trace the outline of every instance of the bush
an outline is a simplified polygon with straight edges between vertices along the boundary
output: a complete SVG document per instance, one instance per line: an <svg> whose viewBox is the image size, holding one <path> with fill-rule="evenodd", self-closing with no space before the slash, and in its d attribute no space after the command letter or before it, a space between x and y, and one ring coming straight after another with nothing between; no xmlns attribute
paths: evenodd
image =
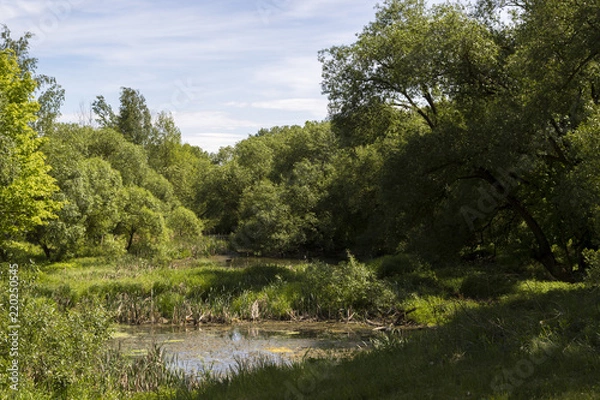
<svg viewBox="0 0 600 400"><path fill-rule="evenodd" d="M301 289L303 305L299 305L299 309L307 310L316 315L327 318L345 316L355 311L360 312L375 308L389 308L393 305L395 296L389 287L376 279L375 273L364 264L357 262L352 256L349 261L334 265L319 263L308 265L305 271L306 276Z"/></svg>
<svg viewBox="0 0 600 400"><path fill-rule="evenodd" d="M103 239L100 244L87 246L80 251L80 255L86 257L102 257L108 260L118 260L126 255L125 245L126 247L126 242L124 238L110 235L106 235Z"/></svg>
<svg viewBox="0 0 600 400"><path fill-rule="evenodd" d="M103 351L103 347L109 336L110 319L102 307L95 304L83 304L78 310L72 309L67 312L61 312L52 300L29 297L22 305L20 314L19 343L20 388L25 392L33 390L57 394L69 393L82 382L96 381L98 373L95 369ZM0 353L0 364L4 371L11 361L7 350ZM8 327L4 322L9 319L3 315L1 331L6 332ZM1 390L8 388L0 386Z"/></svg>

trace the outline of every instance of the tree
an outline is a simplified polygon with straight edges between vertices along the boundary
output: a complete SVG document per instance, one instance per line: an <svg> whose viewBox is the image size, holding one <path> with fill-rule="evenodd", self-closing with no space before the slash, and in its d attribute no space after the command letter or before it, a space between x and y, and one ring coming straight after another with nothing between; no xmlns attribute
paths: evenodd
<svg viewBox="0 0 600 400"><path fill-rule="evenodd" d="M116 129L118 125L117 117L109 104L105 100L104 96L100 95L96 99L91 105L92 112L96 115L96 121L101 127L111 129Z"/></svg>
<svg viewBox="0 0 600 400"><path fill-rule="evenodd" d="M265 180L247 188L242 196L240 206L240 216L239 225L236 231L235 242L240 248L251 250L260 255L279 255L292 252L303 242L301 225L297 218L283 198L282 188L274 185L269 181Z"/></svg>
<svg viewBox="0 0 600 400"><path fill-rule="evenodd" d="M119 172L113 168L109 162L90 152L90 146L97 134L96 129L70 124L56 124L45 137L45 142L42 148L48 163L52 168L50 172L61 190L53 196L65 204L58 214L58 218L51 221L45 226L39 227L30 236L31 240L40 245L49 257L57 259L73 254L80 254L103 243L106 236L111 235L119 217L118 195L122 187L122 180Z"/></svg>
<svg viewBox="0 0 600 400"><path fill-rule="evenodd" d="M58 214L58 218L49 222L47 226L39 227L31 237L41 246L48 258L60 259L68 254L76 254L80 247L84 245L90 248L97 246L104 241L105 236L110 235L116 226L120 216L118 197L122 186L120 174L112 168L109 163L99 158L88 158L72 163L73 169L72 173L58 180L61 191L57 196L65 205Z"/></svg>
<svg viewBox="0 0 600 400"><path fill-rule="evenodd" d="M497 15L508 3L502 1L480 2L479 13L470 13L456 4L428 8L419 0L388 0L379 8L375 21L367 26L353 45L334 47L321 53L324 80L322 89L329 95L331 112L339 119L345 120L371 104L382 104L419 116L421 124L398 133L399 145L390 153L384 168L386 198L405 228L402 236L416 245L421 237L435 243L452 243L455 253L466 247L493 243L505 225L515 234L519 219L528 229L521 234L522 241L531 243L534 257L557 279L572 280L574 266L566 255L579 252L590 243L589 234L579 235L575 231L592 232L592 228L581 216L576 229L560 223L566 216L585 215L590 209L578 210L564 202L571 172L581 155L571 154L568 135L589 117L589 108L598 102L597 64L600 59L598 44L598 6L588 2L527 0L509 3L517 8L511 24L500 24Z"/></svg>
<svg viewBox="0 0 600 400"><path fill-rule="evenodd" d="M222 150L215 158L215 165L202 186L200 196L206 206L206 217L212 219L216 231L224 233L235 232L235 242L241 247L262 254L286 254L311 250L322 251L331 249L327 228L331 220L328 216L329 210L324 202L332 173L331 162L338 148L337 143L328 123L307 122L304 126L277 127L261 130L255 135L237 144L234 148Z"/></svg>
<svg viewBox="0 0 600 400"><path fill-rule="evenodd" d="M120 97L120 104L119 113L115 114L111 106L108 104L103 96L98 96L96 100L92 104L92 110L97 116L96 121L103 127L117 130L131 143L145 147L155 142L155 131L152 125L152 118L144 97L139 91L130 88L122 87Z"/></svg>
<svg viewBox="0 0 600 400"><path fill-rule="evenodd" d="M150 144L154 141L154 132L151 115L146 103L144 96L141 95L139 91L129 88L122 88L121 93L119 114L117 118L117 128L128 140L135 144L146 146Z"/></svg>
<svg viewBox="0 0 600 400"><path fill-rule="evenodd" d="M37 67L37 59L29 56L29 41L33 36L30 32L16 40L11 37L11 32L5 24L0 34L0 50L11 50L16 58L22 75L31 74L36 84L37 101L39 107L36 113L36 120L31 122L32 127L39 135L43 135L49 131L60 115L60 109L64 101L65 95L65 91L57 82L55 78L41 74L35 74Z"/></svg>
<svg viewBox="0 0 600 400"><path fill-rule="evenodd" d="M153 196L150 192L142 188L135 186L128 186L123 188L120 194L121 210L120 219L116 231L118 233L123 233L126 237L126 251L133 252L144 255L152 255L161 251L161 247L167 240L167 231L160 201Z"/></svg>
<svg viewBox="0 0 600 400"><path fill-rule="evenodd" d="M387 212L381 199L381 190L380 179L384 158L379 145L370 145L344 149L338 152L332 163L333 172L323 193L322 207L327 211L319 216L319 220L333 249L342 252L350 248L353 254L363 254L376 255L395 251L398 244L396 235L390 233L394 222L385 218L393 213Z"/></svg>
<svg viewBox="0 0 600 400"><path fill-rule="evenodd" d="M181 250L190 250L192 255L196 255L202 234L203 224L198 218L194 212L182 206L179 206L172 210L167 217L166 223L172 233L172 242L179 245ZM181 254L186 254L182 252Z"/></svg>
<svg viewBox="0 0 600 400"><path fill-rule="evenodd" d="M204 207L198 203L197 198L202 183L212 167L210 156L197 147L181 143L181 133L170 114L160 113L154 124L156 142L148 146L148 162L151 167L167 179L173 187L174 194L185 207L192 209L200 214L204 211Z"/></svg>
<svg viewBox="0 0 600 400"><path fill-rule="evenodd" d="M54 180L48 173L49 169L39 148L42 142L31 126L40 107L32 98L36 85L30 74L21 70L13 50L0 50L0 233L0 242L28 231L37 226L45 224L50 219L55 218L55 213L60 209L61 203L52 199L52 194L58 190Z"/></svg>

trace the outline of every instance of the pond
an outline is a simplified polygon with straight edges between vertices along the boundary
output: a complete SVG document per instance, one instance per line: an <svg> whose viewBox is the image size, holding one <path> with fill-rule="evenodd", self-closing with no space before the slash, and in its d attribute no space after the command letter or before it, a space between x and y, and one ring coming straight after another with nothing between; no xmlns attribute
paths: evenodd
<svg viewBox="0 0 600 400"><path fill-rule="evenodd" d="M114 334L113 343L127 354L141 355L154 344L161 345L167 356L174 358L175 367L182 368L188 372L202 374L206 372L217 375L235 371L240 362L252 365L265 360L278 364L289 363L307 356L315 358L334 355L343 356L369 347L369 339L374 334L370 327L354 324L332 323L302 323L270 322L268 323L248 323L230 326L216 325L207 325L193 328L154 326L119 326Z"/></svg>

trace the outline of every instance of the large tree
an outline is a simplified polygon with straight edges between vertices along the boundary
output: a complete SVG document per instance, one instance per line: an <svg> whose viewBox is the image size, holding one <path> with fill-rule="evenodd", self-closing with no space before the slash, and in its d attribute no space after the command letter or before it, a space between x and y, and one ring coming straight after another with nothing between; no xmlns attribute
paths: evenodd
<svg viewBox="0 0 600 400"><path fill-rule="evenodd" d="M119 114L115 114L110 104L108 104L103 96L98 96L96 100L92 103L92 109L96 117L96 121L103 127L118 130L129 142L146 147L152 144L156 141L156 131L153 127L151 114L147 106L144 96L137 90L131 88L121 87Z"/></svg>
<svg viewBox="0 0 600 400"><path fill-rule="evenodd" d="M5 240L28 231L54 217L56 212L60 207L60 203L51 199L52 194L58 189L53 178L48 174L49 168L45 163L43 155L39 150L42 141L31 126L39 109L38 103L32 98L37 84L31 74L21 69L14 51L8 49L0 51L0 247Z"/></svg>
<svg viewBox="0 0 600 400"><path fill-rule="evenodd" d="M36 88L35 93L39 107L36 113L36 119L30 123L35 130L40 135L45 135L52 127L60 115L60 109L64 101L65 93L64 89L58 84L55 78L42 74L36 73L37 65L38 60L29 54L29 41L34 35L28 32L23 36L17 39L12 39L10 30L6 26L2 26L0 33L0 50L11 50L15 56L20 69L20 74L30 74L36 83Z"/></svg>
<svg viewBox="0 0 600 400"><path fill-rule="evenodd" d="M385 189L389 203L403 223L405 236L397 238L415 243L435 242L428 250L444 243L458 251L468 245L497 241L499 231L520 235L520 241L531 243L533 254L556 279L572 280L574 266L585 267L580 255L584 248L597 246L598 235L589 217L598 201L584 183L571 179L585 155L570 145L581 126L596 109L599 99L598 62L600 58L600 7L594 3L569 0L482 1L470 12L457 4L429 7L419 0L388 0L378 9L376 20L367 26L353 45L334 47L321 53L324 70L323 91L329 95L331 112L338 123L352 120L357 114L381 104L415 116L422 122L398 133L398 144L391 150L386 167ZM513 17L509 23L499 15L508 10ZM574 184L579 195L573 199Z"/></svg>

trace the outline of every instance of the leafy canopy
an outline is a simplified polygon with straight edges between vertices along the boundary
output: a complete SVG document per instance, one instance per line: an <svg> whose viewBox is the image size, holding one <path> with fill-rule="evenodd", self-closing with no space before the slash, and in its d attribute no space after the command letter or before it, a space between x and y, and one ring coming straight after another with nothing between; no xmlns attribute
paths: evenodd
<svg viewBox="0 0 600 400"><path fill-rule="evenodd" d="M42 140L30 125L36 120L39 104L32 98L37 84L30 74L20 68L13 50L0 50L0 198L0 242L28 231L37 226L45 224L48 220L54 218L56 212L60 209L61 203L51 199L52 194L58 189L54 181L48 173L50 169L45 163L43 154L39 150Z"/></svg>

